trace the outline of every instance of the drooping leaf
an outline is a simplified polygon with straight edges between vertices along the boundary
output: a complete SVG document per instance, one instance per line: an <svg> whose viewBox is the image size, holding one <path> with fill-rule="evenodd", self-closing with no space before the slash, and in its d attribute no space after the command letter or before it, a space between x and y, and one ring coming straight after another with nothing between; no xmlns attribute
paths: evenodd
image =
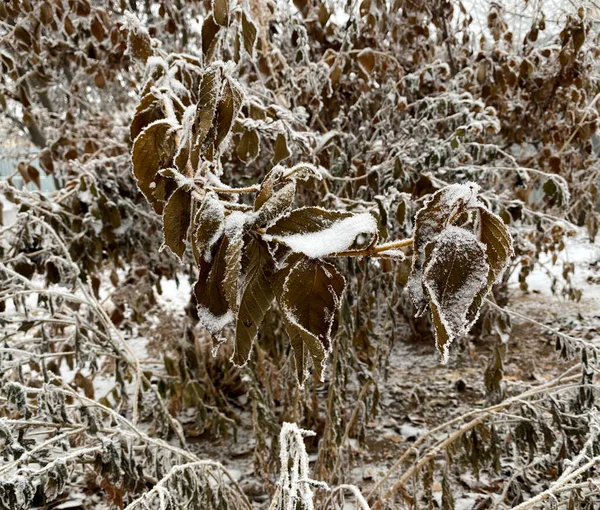
<svg viewBox="0 0 600 510"><path fill-rule="evenodd" d="M246 254L248 261L248 266L245 277L244 286L240 303L236 326L235 350L232 359L236 365L241 366L247 362L260 325L271 306L274 295L271 283L275 268L274 262L267 246L262 240L253 239L247 245Z"/></svg>
<svg viewBox="0 0 600 510"><path fill-rule="evenodd" d="M312 357L314 367L320 379L324 362L331 349L331 331L335 316L339 308L346 281L333 265L319 260L313 260L303 257L292 266L284 282L282 294L277 298L282 310L288 335L294 352L297 370L298 381L303 384L307 375L307 366L308 354Z"/></svg>
<svg viewBox="0 0 600 510"><path fill-rule="evenodd" d="M257 28L254 22L250 19L245 11L242 11L242 35L244 48L249 55L253 56L253 54L257 38Z"/></svg>
<svg viewBox="0 0 600 510"><path fill-rule="evenodd" d="M237 154L240 160L246 163L250 163L258 156L260 145L260 138L258 132L253 129L246 129L242 135L237 147Z"/></svg>
<svg viewBox="0 0 600 510"><path fill-rule="evenodd" d="M129 52L134 58L144 63L152 56L154 52L152 48L150 35L146 31L133 29L129 32L128 43Z"/></svg>
<svg viewBox="0 0 600 510"><path fill-rule="evenodd" d="M198 264L201 258L208 262L211 260L211 250L223 233L225 220L225 213L223 205L215 194L211 192L206 194L202 203L194 219L193 227L194 231L192 243L194 254Z"/></svg>
<svg viewBox="0 0 600 510"><path fill-rule="evenodd" d="M209 132L213 126L222 82L220 66L212 65L205 70L199 86L199 96L193 128L196 134L193 142L192 159L192 167L197 167L202 148Z"/></svg>
<svg viewBox="0 0 600 510"><path fill-rule="evenodd" d="M437 237L429 259L424 271L423 281L431 309L437 347L444 363L448 360L450 342L468 331L474 321L467 321L467 315L475 299L487 284L489 267L484 247L471 232L458 227L449 227Z"/></svg>
<svg viewBox="0 0 600 510"><path fill-rule="evenodd" d="M223 283L224 292L227 302L234 313L238 313L238 300L239 296L238 287L241 271L241 265L244 243L243 236L240 234L231 238L228 243L225 258L226 268Z"/></svg>
<svg viewBox="0 0 600 510"><path fill-rule="evenodd" d="M202 50L208 61L214 53L215 48L218 40L218 34L220 27L215 21L212 16L207 16L202 26Z"/></svg>
<svg viewBox="0 0 600 510"><path fill-rule="evenodd" d="M217 114L217 131L215 145L218 148L226 138L230 131L241 109L243 101L244 93L240 86L233 80L227 77L223 87L221 101L219 102Z"/></svg>
<svg viewBox="0 0 600 510"><path fill-rule="evenodd" d="M303 253L312 258L318 258L350 249L360 235L370 239L377 234L377 223L374 217L367 213L355 214L348 212L324 209L317 207L307 207L294 210L280 219L272 226L267 229L265 239L274 240L287 246L295 252Z"/></svg>
<svg viewBox="0 0 600 510"><path fill-rule="evenodd" d="M273 163L274 165L288 158L291 154L289 150L287 145L287 141L285 135L280 132L277 136L274 146L274 152Z"/></svg>
<svg viewBox="0 0 600 510"><path fill-rule="evenodd" d="M163 216L165 244L181 259L185 250L185 242L190 225L191 213L191 193L179 187L171 196L164 210Z"/></svg>
<svg viewBox="0 0 600 510"><path fill-rule="evenodd" d="M229 25L230 8L229 4L229 0L213 0L213 16L217 24L225 27Z"/></svg>
<svg viewBox="0 0 600 510"><path fill-rule="evenodd" d="M486 284L475 298L471 307L467 315L467 322L473 322L477 318L483 301L508 264L509 260L513 255L513 245L511 236L506 225L501 218L495 215L482 206L478 208L479 220L479 240L484 244L486 256L489 267L488 275Z"/></svg>
<svg viewBox="0 0 600 510"><path fill-rule="evenodd" d="M165 177L158 175L159 169L167 167L173 156L175 149L174 127L171 121L161 119L146 127L136 139L133 146L132 154L133 172L139 187L150 203L154 205L157 200L165 200L154 191L160 191L160 181L166 181Z"/></svg>
<svg viewBox="0 0 600 510"><path fill-rule="evenodd" d="M199 263L199 278L195 286L195 293L199 319L204 327L212 334L216 335L230 322L233 320L233 315L228 305L223 286L227 265L226 258L226 254L229 242L227 237L223 236L215 249L212 264L207 262L202 258Z"/></svg>
<svg viewBox="0 0 600 510"><path fill-rule="evenodd" d="M152 92L151 92L143 96L137 108L130 126L130 139L134 141L145 127L157 120L166 118L162 107L162 103L159 97Z"/></svg>
<svg viewBox="0 0 600 510"><path fill-rule="evenodd" d="M460 184L453 184L433 193L427 202L416 214L413 238L413 254L412 269L408 284L409 289L412 300L417 310L417 316L422 315L425 311L428 301L423 284L423 271L430 252L433 247L432 243L441 232L458 216L465 210L470 202L476 200L477 185L473 184L464 185Z"/></svg>

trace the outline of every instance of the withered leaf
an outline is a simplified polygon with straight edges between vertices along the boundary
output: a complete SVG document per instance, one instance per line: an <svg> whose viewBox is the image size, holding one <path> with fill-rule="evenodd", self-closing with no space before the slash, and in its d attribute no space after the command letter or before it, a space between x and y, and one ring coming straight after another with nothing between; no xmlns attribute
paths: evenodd
<svg viewBox="0 0 600 510"><path fill-rule="evenodd" d="M194 232L192 244L194 253L197 263L202 259L208 262L211 260L211 249L222 235L225 221L225 212L223 206L214 193L207 193L195 217L193 226Z"/></svg>
<svg viewBox="0 0 600 510"><path fill-rule="evenodd" d="M202 258L199 263L199 279L195 286L195 293L199 318L204 327L213 334L218 333L234 318L229 308L222 283L224 280L227 266L226 257L226 253L229 241L224 235L217 246L214 255L212 264L207 262Z"/></svg>
<svg viewBox="0 0 600 510"><path fill-rule="evenodd" d="M361 68L367 76L371 75L375 67L375 55L373 51L369 48L365 48L358 53L357 58L359 64Z"/></svg>
<svg viewBox="0 0 600 510"><path fill-rule="evenodd" d="M151 92L142 97L142 98L138 105L130 126L130 134L131 140L135 140L136 138L146 126L157 120L166 118L162 107L162 103L159 97L152 92Z"/></svg>
<svg viewBox="0 0 600 510"><path fill-rule="evenodd" d="M288 158L291 154L288 148L287 143L286 136L282 133L278 133L274 146L274 152L273 163L274 165Z"/></svg>
<svg viewBox="0 0 600 510"><path fill-rule="evenodd" d="M155 53L152 48L150 36L147 32L139 30L130 30L128 38L128 45L130 54L136 59L144 63Z"/></svg>
<svg viewBox="0 0 600 510"><path fill-rule="evenodd" d="M257 28L254 22L249 18L248 14L244 11L242 11L242 35L244 48L249 55L253 56L253 54L257 38Z"/></svg>
<svg viewBox="0 0 600 510"><path fill-rule="evenodd" d="M185 250L185 242L190 225L191 209L191 193L179 187L171 196L164 210L163 216L165 244L181 259Z"/></svg>
<svg viewBox="0 0 600 510"><path fill-rule="evenodd" d="M213 0L213 16L217 24L225 27L229 25L230 7L229 0Z"/></svg>
<svg viewBox="0 0 600 510"><path fill-rule="evenodd" d="M224 83L221 100L218 106L217 117L217 131L215 145L218 148L226 138L230 131L236 118L238 116L242 106L244 94L240 86L234 80L227 78Z"/></svg>
<svg viewBox="0 0 600 510"><path fill-rule="evenodd" d="M478 207L479 221L479 240L484 244L485 248L486 257L489 267L488 275L486 284L481 290L475 298L471 307L467 315L467 322L473 322L477 317L483 301L508 264L509 260L514 255L512 238L506 225L501 218L495 215L483 207Z"/></svg>
<svg viewBox="0 0 600 510"><path fill-rule="evenodd" d="M271 306L274 295L271 282L275 269L275 264L267 246L262 240L254 238L247 245L246 253L248 264L236 325L235 349L232 359L236 365L241 366L247 362L260 325Z"/></svg>
<svg viewBox="0 0 600 510"><path fill-rule="evenodd" d="M223 282L224 293L227 301L234 314L238 312L238 299L239 297L238 286L241 273L241 264L244 244L243 237L240 233L231 238L228 243L225 258L226 267Z"/></svg>
<svg viewBox="0 0 600 510"><path fill-rule="evenodd" d="M256 216L254 224L258 226L263 226L268 224L284 215L291 207L295 198L296 186L295 180L287 183L282 187L271 194L264 202L256 212Z"/></svg>
<svg viewBox="0 0 600 510"><path fill-rule="evenodd" d="M285 322L286 328L294 353L299 384L303 384L307 376L307 366L308 354L312 357L313 365L319 377L322 378L322 369L326 358L331 349L331 331L335 316L339 308L346 281L333 265L319 260L313 260L303 257L295 263L288 273L283 286L283 292L278 298Z"/></svg>
<svg viewBox="0 0 600 510"><path fill-rule="evenodd" d="M246 129L242 135L240 140L238 143L236 152L240 160L246 163L250 163L258 156L260 143L260 138L258 132L252 129Z"/></svg>
<svg viewBox="0 0 600 510"><path fill-rule="evenodd" d="M266 231L266 238L284 244L297 253L303 253L312 258L318 258L350 249L361 235L372 240L377 233L377 223L374 217L368 213L357 214L341 211L324 209L317 207L306 207L304 208L296 209L281 218Z"/></svg>
<svg viewBox="0 0 600 510"><path fill-rule="evenodd" d="M154 191L159 189L159 184L166 179L157 174L160 169L166 166L171 159L175 150L175 144L174 127L169 120L159 120L147 126L135 140L132 153L133 171L140 189L152 205L159 199Z"/></svg>
<svg viewBox="0 0 600 510"><path fill-rule="evenodd" d="M448 362L449 346L454 339L466 333L472 325L476 317L468 322L467 315L476 297L487 285L489 267L484 247L471 232L458 227L450 227L437 237L424 273L423 281L429 300L434 327L437 348L441 355L443 362Z"/></svg>
<svg viewBox="0 0 600 510"><path fill-rule="evenodd" d="M219 25L215 21L212 16L207 16L203 24L202 29L202 49L203 53L208 60L214 52L215 47L218 40L218 33L220 29Z"/></svg>
<svg viewBox="0 0 600 510"><path fill-rule="evenodd" d="M441 232L450 224L452 219L463 213L469 202L475 199L477 188L474 184L465 185L455 184L436 191L416 214L413 238L413 254L412 269L408 284L411 297L417 309L417 316L422 315L425 311L428 302L422 282L424 266L429 257L429 253L433 247L432 243Z"/></svg>
<svg viewBox="0 0 600 510"><path fill-rule="evenodd" d="M194 123L194 127L196 131L196 136L195 145L200 147L205 140L207 135L213 124L221 87L221 69L215 65L211 65L205 71L202 77L199 87L199 96Z"/></svg>

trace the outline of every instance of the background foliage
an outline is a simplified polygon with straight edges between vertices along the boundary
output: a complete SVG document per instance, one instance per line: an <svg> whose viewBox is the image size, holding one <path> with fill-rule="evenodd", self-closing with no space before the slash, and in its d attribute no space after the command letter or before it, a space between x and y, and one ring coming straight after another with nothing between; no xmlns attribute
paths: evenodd
<svg viewBox="0 0 600 510"><path fill-rule="evenodd" d="M491 4L482 25L476 28L471 7L455 1L249 2L160 2L64 0L13 0L0 3L0 109L5 130L39 148L33 157L22 158L14 175L39 186L40 170L54 178L59 190L49 196L15 187L11 178L0 189L19 215L0 232L0 368L1 508L51 507L79 493L119 508L226 508L258 506L280 508L342 507L344 499L363 508L453 508L458 480L467 473L501 478L477 508L524 507L550 500L581 509L599 502L593 479L598 458L594 381L598 348L592 339L544 327L561 358L570 361L560 377L517 391L502 380L511 321L528 319L510 308L509 279L516 277L523 292L529 275L549 258L556 264L569 238L584 228L591 243L598 233L597 94L597 36L593 4L562 12L540 2L524 9L527 30L515 32L510 5ZM484 378L486 400L422 435L362 492L344 483L381 410L390 358L400 342L434 343L445 361L466 344L466 335L488 342L491 353ZM216 461L205 460L194 438L219 438L223 445L251 430L256 494ZM552 291L576 302L583 296L572 280L575 264L565 263ZM163 287L175 279L184 298L186 313L175 313L164 306Z"/></svg>

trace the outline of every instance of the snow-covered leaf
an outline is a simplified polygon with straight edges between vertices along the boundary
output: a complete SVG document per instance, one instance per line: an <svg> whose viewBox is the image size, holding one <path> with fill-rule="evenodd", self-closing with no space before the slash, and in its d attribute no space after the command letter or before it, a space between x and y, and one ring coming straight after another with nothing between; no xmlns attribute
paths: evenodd
<svg viewBox="0 0 600 510"><path fill-rule="evenodd" d="M258 226L264 226L279 218L289 210L293 203L296 191L296 182L292 181L287 183L282 187L271 194L262 204L255 214L255 219L254 224Z"/></svg>
<svg viewBox="0 0 600 510"><path fill-rule="evenodd" d="M342 252L351 248L359 236L363 235L371 238L377 234L377 223L374 217L368 213L355 214L347 212L328 210L317 207L307 207L294 210L279 220L267 230L266 239L283 243L295 252L303 253L312 258L319 258L335 253Z"/></svg>
<svg viewBox="0 0 600 510"><path fill-rule="evenodd" d="M195 286L195 293L197 302L198 316L203 326L212 334L218 334L223 328L226 325L233 320L233 315L230 309L227 301L222 283L224 281L227 263L226 260L226 254L229 241L224 235L218 244L211 264L202 259L199 261L199 278Z"/></svg>
<svg viewBox="0 0 600 510"><path fill-rule="evenodd" d="M467 321L467 315L477 295L486 287L489 267L486 258L485 247L470 231L457 227L449 227L437 238L424 272L423 283L428 296L432 314L437 347L445 363L448 359L449 347L452 341L468 331L476 317L471 321Z"/></svg>
<svg viewBox="0 0 600 510"><path fill-rule="evenodd" d="M213 125L221 88L221 70L219 66L215 65L211 65L205 70L200 83L199 90L199 96L194 123L194 127L196 132L196 137L194 143L194 151L200 150L206 138L209 131Z"/></svg>
<svg viewBox="0 0 600 510"><path fill-rule="evenodd" d="M433 247L432 243L441 232L457 217L466 210L469 204L476 202L477 184L455 184L446 187L434 193L416 215L413 239L413 256L412 269L408 284L412 300L417 309L417 316L423 315L427 305L427 299L423 285L423 272L426 262Z"/></svg>
<svg viewBox="0 0 600 510"><path fill-rule="evenodd" d="M227 137L230 132L234 122L238 115L242 106L244 95L243 90L237 82L228 77L223 85L222 96L218 106L217 115L217 131L216 135L215 146L219 147Z"/></svg>
<svg viewBox="0 0 600 510"><path fill-rule="evenodd" d="M223 232L225 220L225 212L222 204L214 193L207 193L194 219L193 228L194 233L192 240L193 249L197 262L201 258L210 263L211 258L211 250L221 236Z"/></svg>
<svg viewBox="0 0 600 510"><path fill-rule="evenodd" d="M223 285L225 296L229 305L234 313L238 313L238 303L239 295L238 288L241 272L241 263L244 245L243 235L240 233L230 239L226 249L225 260L226 265Z"/></svg>
<svg viewBox="0 0 600 510"><path fill-rule="evenodd" d="M479 239L485 246L486 257L489 267L487 282L475 298L467 315L467 321L472 322L477 318L484 299L498 279L506 267L510 259L514 255L512 238L507 227L500 217L496 216L481 205L478 209L479 221L478 229Z"/></svg>

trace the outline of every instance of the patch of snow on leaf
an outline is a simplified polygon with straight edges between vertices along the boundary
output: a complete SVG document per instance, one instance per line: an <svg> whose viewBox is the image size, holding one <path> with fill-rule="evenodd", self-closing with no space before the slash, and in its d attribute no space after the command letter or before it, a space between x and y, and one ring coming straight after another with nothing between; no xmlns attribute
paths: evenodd
<svg viewBox="0 0 600 510"><path fill-rule="evenodd" d="M325 229L311 233L295 234L284 236L276 236L264 235L265 240L273 239L285 244L295 252L302 253L312 258L319 258L324 257L333 253L341 252L349 249L360 234L373 235L377 233L377 223L374 217L368 213L361 213L348 218L344 218Z"/></svg>

